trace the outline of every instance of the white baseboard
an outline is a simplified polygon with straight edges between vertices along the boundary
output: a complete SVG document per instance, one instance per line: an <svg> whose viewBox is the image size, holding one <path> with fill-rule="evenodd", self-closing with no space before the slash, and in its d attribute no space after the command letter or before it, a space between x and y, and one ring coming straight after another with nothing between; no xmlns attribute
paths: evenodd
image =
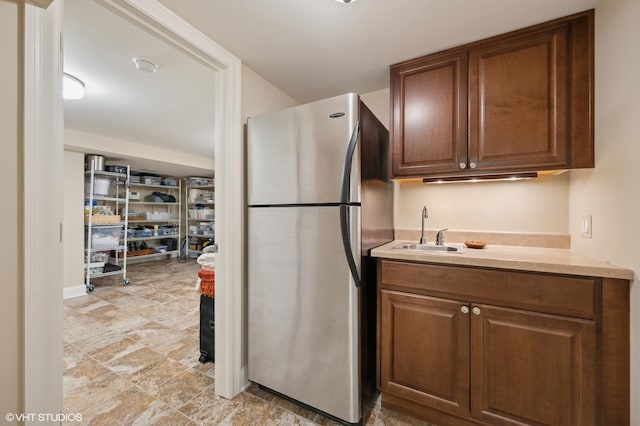
<svg viewBox="0 0 640 426"><path fill-rule="evenodd" d="M77 297L86 295L86 289L85 285L81 285L77 286L69 287L64 287L63 290L63 300L64 300Z"/></svg>

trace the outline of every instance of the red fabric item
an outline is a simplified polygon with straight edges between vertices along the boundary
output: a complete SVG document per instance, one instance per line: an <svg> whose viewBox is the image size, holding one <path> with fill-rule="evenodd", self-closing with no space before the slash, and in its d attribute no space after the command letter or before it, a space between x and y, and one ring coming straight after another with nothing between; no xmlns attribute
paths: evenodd
<svg viewBox="0 0 640 426"><path fill-rule="evenodd" d="M198 273L199 278L201 279L200 288L200 293L212 298L215 297L215 271L201 270Z"/></svg>

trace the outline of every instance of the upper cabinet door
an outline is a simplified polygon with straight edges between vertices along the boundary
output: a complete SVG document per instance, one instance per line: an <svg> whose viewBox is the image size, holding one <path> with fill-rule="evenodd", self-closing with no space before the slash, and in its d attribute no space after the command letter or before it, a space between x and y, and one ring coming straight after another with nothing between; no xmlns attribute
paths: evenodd
<svg viewBox="0 0 640 426"><path fill-rule="evenodd" d="M393 141L393 175L398 177L458 171L461 163L467 164L467 49L439 55L433 55L391 67L391 86L392 108L391 131Z"/></svg>
<svg viewBox="0 0 640 426"><path fill-rule="evenodd" d="M532 170L570 167L567 144L569 110L568 81L568 25L562 25L551 29L479 45L469 50L469 111L469 164L471 169L499 172L525 168Z"/></svg>

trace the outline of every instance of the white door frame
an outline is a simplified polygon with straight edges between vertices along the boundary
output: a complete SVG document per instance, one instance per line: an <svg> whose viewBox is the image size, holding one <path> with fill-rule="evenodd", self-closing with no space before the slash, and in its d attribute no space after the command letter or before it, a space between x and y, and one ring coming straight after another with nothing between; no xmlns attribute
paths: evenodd
<svg viewBox="0 0 640 426"><path fill-rule="evenodd" d="M215 316L216 327L215 344L216 348L215 393L229 399L238 394L247 384L246 370L242 364L242 290L245 281L243 263L244 243L244 171L241 112L241 61L155 0L97 0L112 10L187 52L215 71L215 131L216 219L217 223L216 238L219 248L216 263L216 276L217 280ZM32 81L25 81L25 89L28 93L30 85L43 94L43 88L57 87L62 71L59 67L50 66L48 70L36 73ZM46 180L41 172L34 168L25 168L25 181L33 180L44 186L41 190L46 194L63 194L62 180ZM38 134L57 135L62 122L55 123L24 119L34 126L38 126ZM41 49L52 49L51 43L44 46L25 43L25 58L42 55ZM24 300L25 306L39 306L51 301L42 292ZM37 327L55 326L56 320L48 323L25 317L25 330ZM44 23L37 20L25 25L25 31L41 31ZM62 304L62 274L50 284L60 295L59 299ZM54 387L61 378L54 374L39 378ZM25 256L25 270L40 267L37 258L32 260ZM25 351L25 367L40 362L37 356L27 362L27 358L34 357ZM62 156L53 158L56 167L62 168ZM54 19L54 25L60 26L62 18L60 13ZM58 343L62 348L62 333L52 333L57 337ZM54 0L52 4L60 8L63 0ZM47 138L41 138L33 142L44 144ZM28 407L29 393L27 389L25 403ZM58 392L62 392L62 383L58 383ZM32 113L27 109L26 114Z"/></svg>
<svg viewBox="0 0 640 426"><path fill-rule="evenodd" d="M60 41L60 26L63 6L59 1L52 4L46 9L27 3L24 10L24 37L23 150L22 154L23 192L23 241L20 247L24 261L23 317L24 321L23 383L24 413L58 413L62 407L62 327L62 211L63 201L59 196L62 192L63 149L62 140L63 123L61 91L62 59ZM34 418L24 423L37 424Z"/></svg>

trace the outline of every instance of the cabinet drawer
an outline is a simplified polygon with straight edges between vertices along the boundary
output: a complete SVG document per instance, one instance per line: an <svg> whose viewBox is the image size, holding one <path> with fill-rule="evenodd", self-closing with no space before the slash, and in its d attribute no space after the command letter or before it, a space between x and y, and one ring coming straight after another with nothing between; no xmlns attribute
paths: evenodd
<svg viewBox="0 0 640 426"><path fill-rule="evenodd" d="M477 268L380 260L380 284L383 288L444 297L464 298L470 302L485 303L547 313L591 319L595 318L599 301L596 295L601 283L599 278L569 276L507 270L498 270Z"/></svg>

